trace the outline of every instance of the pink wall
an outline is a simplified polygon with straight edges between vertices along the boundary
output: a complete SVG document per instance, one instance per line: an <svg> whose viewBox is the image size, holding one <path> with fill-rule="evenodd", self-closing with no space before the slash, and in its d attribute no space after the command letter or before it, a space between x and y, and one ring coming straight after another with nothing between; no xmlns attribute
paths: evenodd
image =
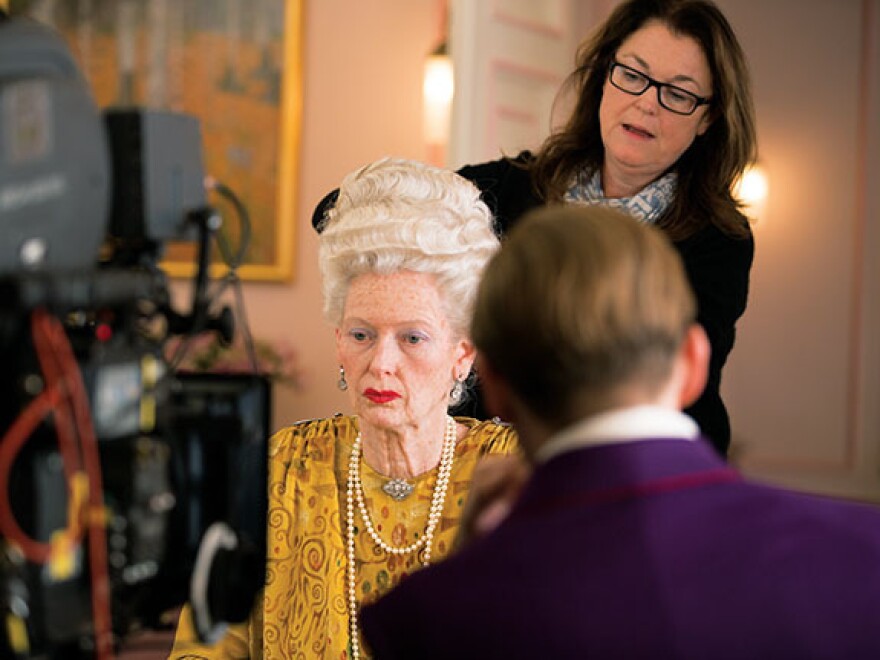
<svg viewBox="0 0 880 660"><path fill-rule="evenodd" d="M314 205L352 169L385 155L424 159L428 158L421 132L421 78L423 58L435 46L439 28L435 0L371 0L365 3L348 0L306 0L303 35L303 112L299 180L291 183L297 186L294 281L281 284L248 283L244 288L247 311L254 336L271 339L288 338L297 350L308 382L302 392L276 387L274 422L276 428L297 420L330 415L348 409L346 398L336 388L336 364L332 328L323 320L317 262L317 240L309 223ZM175 288L178 299L188 294L182 285Z"/></svg>
<svg viewBox="0 0 880 660"><path fill-rule="evenodd" d="M718 0L741 38L753 75L761 158L768 172L770 190L764 219L755 226L756 251L748 310L738 326L738 339L724 377L723 390L732 416L736 459L755 476L766 475L787 484L880 501L880 409L877 405L880 379L877 278L880 221L877 182L880 175L880 0L850 0L834 3L818 0L789 0L770 3L744 3L737 0Z"/></svg>

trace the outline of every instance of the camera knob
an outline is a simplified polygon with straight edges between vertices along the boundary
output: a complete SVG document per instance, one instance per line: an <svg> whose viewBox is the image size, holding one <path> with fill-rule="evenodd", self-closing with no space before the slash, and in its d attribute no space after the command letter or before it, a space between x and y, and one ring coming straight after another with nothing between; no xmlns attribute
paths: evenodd
<svg viewBox="0 0 880 660"><path fill-rule="evenodd" d="M228 346L231 344L234 337L235 327L234 315L229 307L223 307L219 313L208 321L206 325L206 329L217 332L223 346Z"/></svg>

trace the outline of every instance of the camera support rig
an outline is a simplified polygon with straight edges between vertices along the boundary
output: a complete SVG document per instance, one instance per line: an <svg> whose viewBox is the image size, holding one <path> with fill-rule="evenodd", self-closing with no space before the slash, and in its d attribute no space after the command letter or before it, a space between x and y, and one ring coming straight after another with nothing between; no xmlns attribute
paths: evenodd
<svg viewBox="0 0 880 660"><path fill-rule="evenodd" d="M211 240L219 228L219 215L206 204L198 121L183 114L127 108L99 113L69 51L56 33L35 23L19 19L0 22L0 260L0 359L6 368L0 391L0 610L7 626L0 633L0 657L24 658L108 657L131 628L155 626L162 612L187 600L190 574L203 532L219 520L240 537L234 548L214 552L220 564L247 567L234 584L237 608L221 602L214 583L204 619L212 625L251 601L263 582L265 502L202 487L233 490L238 479L248 491L265 492L265 438L251 438L245 443L205 431L211 418L190 414L188 380L171 373L162 353L167 335L215 331L228 342L233 332L230 309L212 313L207 277ZM181 314L172 308L165 273L157 266L166 240L197 240L198 260L191 311ZM209 580L222 586L223 577L208 567ZM240 463L254 468L244 476L233 469Z"/></svg>

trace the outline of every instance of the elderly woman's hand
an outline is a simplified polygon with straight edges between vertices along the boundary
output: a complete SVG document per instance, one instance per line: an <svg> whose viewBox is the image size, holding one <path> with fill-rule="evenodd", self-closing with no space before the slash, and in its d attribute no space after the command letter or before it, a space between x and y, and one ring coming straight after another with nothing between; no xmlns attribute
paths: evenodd
<svg viewBox="0 0 880 660"><path fill-rule="evenodd" d="M522 456L504 455L506 456L488 456L482 459L475 468L468 497L464 507L455 543L456 550L475 539L484 536L493 530L506 518L524 485L531 474L531 467Z"/></svg>

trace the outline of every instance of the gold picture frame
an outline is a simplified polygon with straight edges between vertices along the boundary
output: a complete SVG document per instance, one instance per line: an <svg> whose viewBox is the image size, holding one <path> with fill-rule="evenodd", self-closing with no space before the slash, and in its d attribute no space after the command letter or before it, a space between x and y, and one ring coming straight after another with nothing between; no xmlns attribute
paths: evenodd
<svg viewBox="0 0 880 660"><path fill-rule="evenodd" d="M301 124L303 0L49 0L11 0L9 7L11 15L23 13L52 26L64 36L89 83L99 108L123 105L167 109L197 116L201 127L205 173L231 189L247 209L252 226L251 241L237 274L250 281L289 281L293 275L294 236ZM163 254L162 267L171 277L191 277L196 269L196 246L191 243L168 243ZM209 200L224 216L222 231L233 248L238 244L239 227L233 204L211 194ZM213 248L212 275L216 277L227 271Z"/></svg>

